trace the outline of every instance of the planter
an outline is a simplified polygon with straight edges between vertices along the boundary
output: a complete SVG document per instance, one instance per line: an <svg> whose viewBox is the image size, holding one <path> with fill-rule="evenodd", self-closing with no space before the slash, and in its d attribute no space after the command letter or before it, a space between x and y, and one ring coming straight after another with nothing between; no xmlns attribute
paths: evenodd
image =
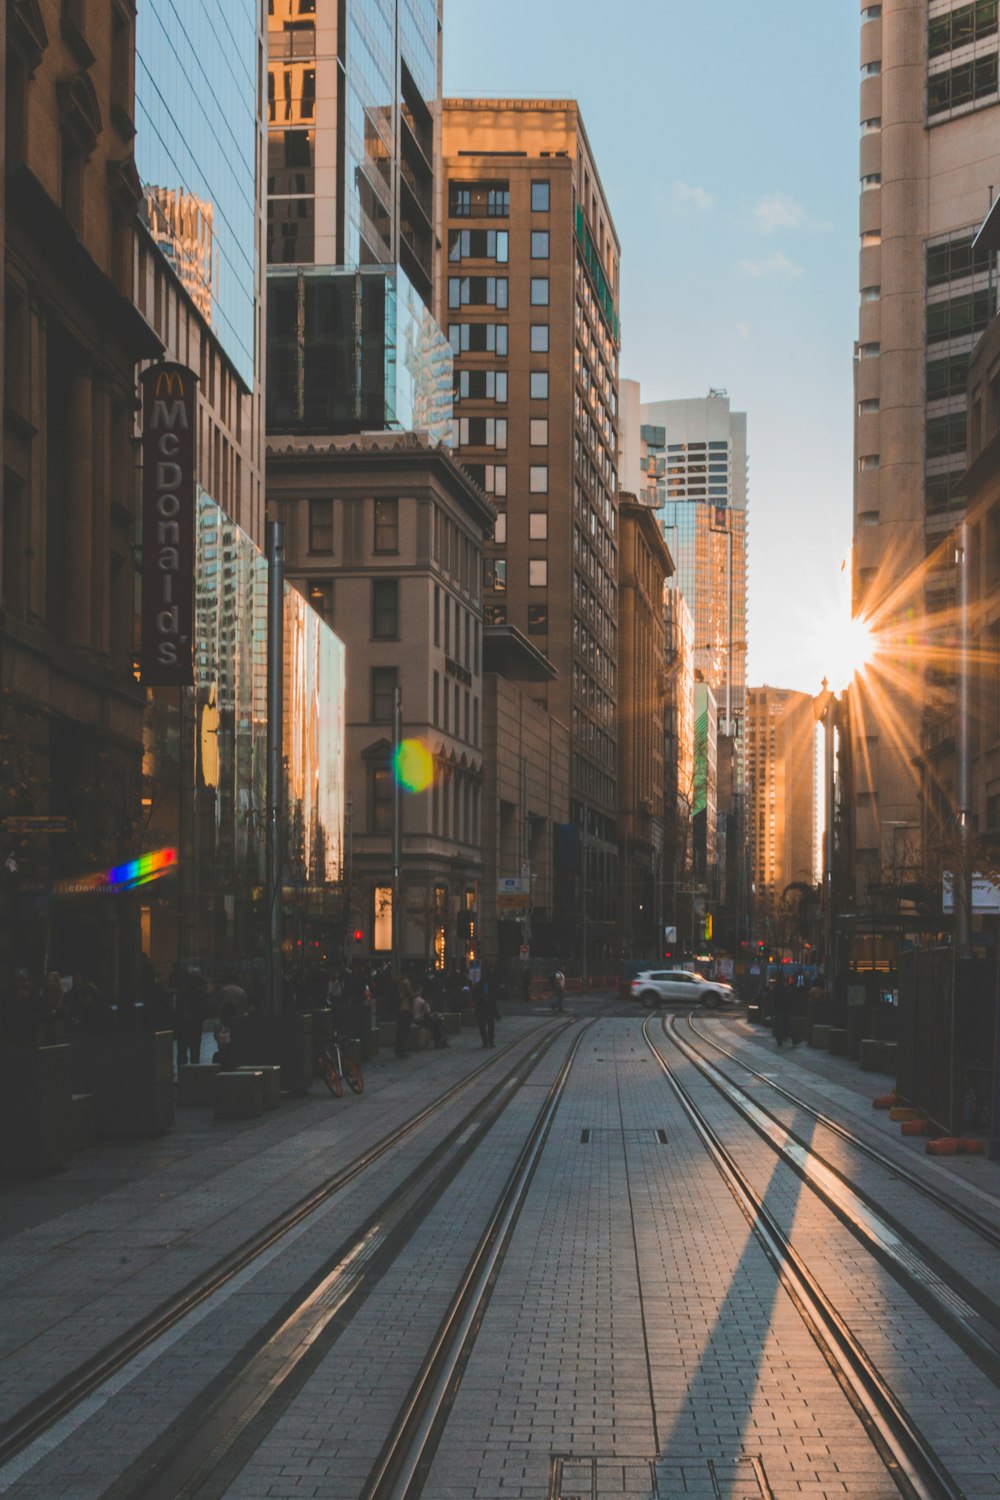
<svg viewBox="0 0 1000 1500"><path fill-rule="evenodd" d="M72 1156L75 1146L71 1051L67 1044L43 1047L0 1047L0 1175L47 1173L62 1168Z"/></svg>
<svg viewBox="0 0 1000 1500"><path fill-rule="evenodd" d="M164 1134L174 1123L173 1061L173 1034L168 1030L152 1033L136 1033L75 1036L71 1043L74 1092L92 1094L94 1098L94 1122L98 1136L122 1137Z"/></svg>
<svg viewBox="0 0 1000 1500"><path fill-rule="evenodd" d="M277 1064L281 1071L281 1088L284 1093L305 1094L314 1078L315 1050L311 1013L293 1013L274 1017L258 1015L236 1016L231 1023L231 1069Z"/></svg>

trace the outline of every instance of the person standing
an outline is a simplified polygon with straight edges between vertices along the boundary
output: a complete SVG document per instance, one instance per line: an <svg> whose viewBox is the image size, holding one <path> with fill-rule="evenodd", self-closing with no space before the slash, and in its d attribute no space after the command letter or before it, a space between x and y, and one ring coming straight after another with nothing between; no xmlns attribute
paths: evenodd
<svg viewBox="0 0 1000 1500"><path fill-rule="evenodd" d="M403 976L396 987L397 995L395 1053L397 1057L406 1057L408 1053L408 1041L413 1019L413 1007L414 991L409 979Z"/></svg>
<svg viewBox="0 0 1000 1500"><path fill-rule="evenodd" d="M786 1036L791 1040L790 1025L793 994L790 985L779 983L776 987L772 997L773 1011L773 1019L772 1023L774 1039L778 1047L782 1046Z"/></svg>
<svg viewBox="0 0 1000 1500"><path fill-rule="evenodd" d="M565 977L561 970L557 969L550 977L552 993L551 1009L555 1012L564 1013L565 981Z"/></svg>
<svg viewBox="0 0 1000 1500"><path fill-rule="evenodd" d="M472 1000L483 1047L495 1047L495 1023L499 1015L495 998L491 995L480 978L472 988Z"/></svg>
<svg viewBox="0 0 1000 1500"><path fill-rule="evenodd" d="M181 975L176 1002L176 1031L178 1067L185 1065L189 1060L192 1065L200 1063L202 1033L207 1011L207 988L205 979L199 970L189 969Z"/></svg>

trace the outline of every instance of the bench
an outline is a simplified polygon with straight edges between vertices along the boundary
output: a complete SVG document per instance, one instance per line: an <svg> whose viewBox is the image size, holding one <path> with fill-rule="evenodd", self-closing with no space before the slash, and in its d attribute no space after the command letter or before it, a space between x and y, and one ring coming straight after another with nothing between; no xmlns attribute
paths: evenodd
<svg viewBox="0 0 1000 1500"><path fill-rule="evenodd" d="M258 1073L262 1076L263 1084L263 1106L265 1110L279 1107L281 1102L281 1070L279 1065L263 1065L257 1068L247 1065L235 1070L239 1072L253 1072Z"/></svg>
<svg viewBox="0 0 1000 1500"><path fill-rule="evenodd" d="M178 1067L178 1104L182 1106L212 1106L215 1101L215 1092L214 1081L220 1070L219 1064L185 1064Z"/></svg>
<svg viewBox="0 0 1000 1500"><path fill-rule="evenodd" d="M264 1082L262 1069L249 1067L233 1071L219 1071L214 1081L214 1115L216 1119L247 1119L262 1116L264 1108Z"/></svg>

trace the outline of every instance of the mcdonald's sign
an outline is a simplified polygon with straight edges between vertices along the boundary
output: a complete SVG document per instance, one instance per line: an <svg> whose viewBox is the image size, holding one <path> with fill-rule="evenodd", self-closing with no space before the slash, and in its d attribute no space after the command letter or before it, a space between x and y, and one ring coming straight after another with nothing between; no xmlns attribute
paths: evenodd
<svg viewBox="0 0 1000 1500"><path fill-rule="evenodd" d="M196 375L189 368L175 363L160 363L143 371L143 419L142 442L143 472L142 595L141 681L148 685L185 685L193 683L192 633L193 629L196 420Z"/></svg>

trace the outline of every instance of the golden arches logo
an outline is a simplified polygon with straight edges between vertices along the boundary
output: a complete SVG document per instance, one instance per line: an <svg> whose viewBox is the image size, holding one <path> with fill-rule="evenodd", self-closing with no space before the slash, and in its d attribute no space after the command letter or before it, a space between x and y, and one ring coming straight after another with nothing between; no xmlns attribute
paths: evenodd
<svg viewBox="0 0 1000 1500"><path fill-rule="evenodd" d="M177 371L161 371L157 374L154 386L154 397L175 395L182 398L186 395L184 375Z"/></svg>

